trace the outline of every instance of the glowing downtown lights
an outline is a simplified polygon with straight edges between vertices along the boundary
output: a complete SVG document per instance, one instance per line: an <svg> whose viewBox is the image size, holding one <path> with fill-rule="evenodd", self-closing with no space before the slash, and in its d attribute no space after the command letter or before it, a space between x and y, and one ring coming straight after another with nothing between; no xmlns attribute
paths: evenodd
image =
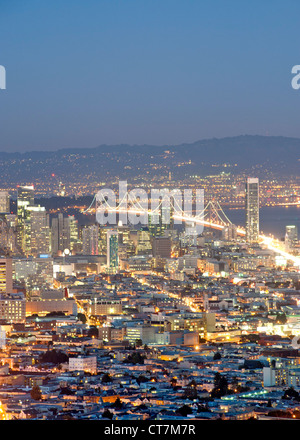
<svg viewBox="0 0 300 440"><path fill-rule="evenodd" d="M267 237L262 235L260 235L260 237L262 240L263 244L265 244L268 248L268 249L272 250L277 253L278 253L283 256L287 259L293 261L295 265L300 267L300 257L290 254L279 248L278 245L276 247L276 241L275 239L271 237Z"/></svg>
<svg viewBox="0 0 300 440"><path fill-rule="evenodd" d="M276 239L263 235L258 236L262 241L262 243L266 245L269 249L283 256L288 260L294 262L295 266L300 266L300 257L290 254L281 249L276 243ZM204 225L210 227L221 230L226 227L222 224L214 223L206 221L201 218L190 216L177 215L173 215L173 219L194 223L199 223ZM246 235L245 229L238 227L237 230L237 234L244 236ZM138 214L140 215L145 214L145 211L139 210L129 210L134 214ZM128 211L128 209L110 208L112 211L123 212ZM151 209L147 212L151 213Z"/></svg>
<svg viewBox="0 0 300 440"><path fill-rule="evenodd" d="M8 420L8 418L5 412L1 401L0 404L0 420Z"/></svg>

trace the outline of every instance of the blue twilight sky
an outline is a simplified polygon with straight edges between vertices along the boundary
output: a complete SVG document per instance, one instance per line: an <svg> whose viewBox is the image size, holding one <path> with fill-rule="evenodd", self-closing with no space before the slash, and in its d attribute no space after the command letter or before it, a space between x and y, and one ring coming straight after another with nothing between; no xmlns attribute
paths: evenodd
<svg viewBox="0 0 300 440"><path fill-rule="evenodd" d="M172 145L213 137L223 137L244 134L278 135L300 137L300 92L291 88L292 66L300 63L300 0L49 0L0 0L0 65L5 66L7 77L7 90L0 90L0 151L51 150L68 147L93 147L103 144L135 144Z"/></svg>

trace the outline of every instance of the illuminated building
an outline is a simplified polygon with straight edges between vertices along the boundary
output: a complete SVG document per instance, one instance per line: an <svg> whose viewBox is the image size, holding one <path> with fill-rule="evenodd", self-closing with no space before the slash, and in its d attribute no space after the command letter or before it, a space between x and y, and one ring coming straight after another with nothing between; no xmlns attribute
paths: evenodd
<svg viewBox="0 0 300 440"><path fill-rule="evenodd" d="M100 299L102 300L97 299L92 302L89 306L89 312L88 310L89 315L108 315L121 314L122 312L122 304L120 300L106 299Z"/></svg>
<svg viewBox="0 0 300 440"><path fill-rule="evenodd" d="M168 323L166 323L167 328L169 325L169 330L174 331L183 330L187 330L191 332L198 332L198 334L203 335L207 332L211 332L215 331L216 327L216 322L215 313L176 313L174 314L170 314L167 318Z"/></svg>
<svg viewBox="0 0 300 440"><path fill-rule="evenodd" d="M14 221L15 220L15 216L6 215L5 218L0 218L0 246L2 249L6 249L13 253L17 251L16 243L15 222L8 217L14 217Z"/></svg>
<svg viewBox="0 0 300 440"><path fill-rule="evenodd" d="M237 238L237 228L235 225L231 224L229 225L224 227L224 228L222 231L222 238L227 241L235 241Z"/></svg>
<svg viewBox="0 0 300 440"><path fill-rule="evenodd" d="M62 312L68 315L77 315L77 308L75 300L71 299L42 299L38 298L35 300L30 300L26 301L26 316L30 316L34 314L45 315L52 312Z"/></svg>
<svg viewBox="0 0 300 440"><path fill-rule="evenodd" d="M10 295L0 294L0 319L12 323L17 323L24 322L26 317L26 301L22 295Z"/></svg>
<svg viewBox="0 0 300 440"><path fill-rule="evenodd" d="M87 226L83 228L82 235L82 244L83 254L88 255L98 255L99 252L98 247L99 249L98 242L98 226L96 225L90 225L92 226Z"/></svg>
<svg viewBox="0 0 300 440"><path fill-rule="evenodd" d="M34 186L18 186L17 205L17 234L18 244L21 250L25 253L26 247L26 222L30 216L28 209L29 206L34 206Z"/></svg>
<svg viewBox="0 0 300 440"><path fill-rule="evenodd" d="M132 257L128 258L127 262L128 266L128 271L134 273L138 273L138 272L142 273L146 273L151 271L151 262L149 256L148 258L144 256L134 256L136 257Z"/></svg>
<svg viewBox="0 0 300 440"><path fill-rule="evenodd" d="M246 237L247 242L252 243L257 243L259 240L259 178L247 178L246 185Z"/></svg>
<svg viewBox="0 0 300 440"><path fill-rule="evenodd" d="M300 369L296 359L290 359L291 363L290 365L286 360L282 359L278 361L275 361L273 365L263 368L263 383L265 387L291 387L299 389L300 385Z"/></svg>
<svg viewBox="0 0 300 440"><path fill-rule="evenodd" d="M171 239L168 237L155 237L153 240L153 254L154 258L170 258L171 256Z"/></svg>
<svg viewBox="0 0 300 440"><path fill-rule="evenodd" d="M88 372L92 374L96 374L97 372L97 357L95 356L79 356L77 357L70 357L69 360L69 371L81 371Z"/></svg>
<svg viewBox="0 0 300 440"><path fill-rule="evenodd" d="M32 255L45 254L49 253L50 247L50 238L49 217L44 207L36 206L28 206L29 216L25 223L25 232L27 229L27 223L29 220L29 231L25 234L26 252L28 255L29 251Z"/></svg>
<svg viewBox="0 0 300 440"><path fill-rule="evenodd" d="M34 204L34 186L23 186L18 188L17 209L17 237L19 246L24 253L28 255L31 254L36 255L40 253L48 253L50 245L49 240L50 231L49 228L49 218L44 207Z"/></svg>
<svg viewBox="0 0 300 440"><path fill-rule="evenodd" d="M108 268L110 268L117 269L119 265L118 256L118 232L111 230L107 232L107 264Z"/></svg>
<svg viewBox="0 0 300 440"><path fill-rule="evenodd" d="M13 280L12 259L10 258L0 258L0 293L12 293L13 289Z"/></svg>
<svg viewBox="0 0 300 440"><path fill-rule="evenodd" d="M147 324L143 325L138 324L140 325L131 326L127 326L125 339L129 341L129 343L134 344L135 344L137 340L142 340L143 345L144 344L148 344L155 343L155 335L157 331L157 329L153 326Z"/></svg>
<svg viewBox="0 0 300 440"><path fill-rule="evenodd" d="M139 254L151 254L152 252L152 247L150 234L148 228L141 228L137 233L137 244L136 253Z"/></svg>
<svg viewBox="0 0 300 440"><path fill-rule="evenodd" d="M164 207L164 203L160 203L159 210L148 214L148 226L150 234L157 237L163 235L166 229L173 227L174 223L173 215L174 211L174 207L171 203Z"/></svg>
<svg viewBox="0 0 300 440"><path fill-rule="evenodd" d="M118 341L123 341L125 334L125 328L121 327L122 328L116 328L108 326L103 326L98 329L99 339L105 341L113 341L111 340Z"/></svg>
<svg viewBox="0 0 300 440"><path fill-rule="evenodd" d="M69 216L68 218L70 234L70 248L71 252L74 251L76 252L79 248L80 242L79 238L78 221L74 216Z"/></svg>
<svg viewBox="0 0 300 440"><path fill-rule="evenodd" d="M10 208L9 193L6 191L0 191L0 213L8 213L10 212Z"/></svg>
<svg viewBox="0 0 300 440"><path fill-rule="evenodd" d="M53 259L47 254L40 254L40 258L35 258L31 257L27 258L13 258L13 271L15 280L19 282L24 282L28 292L35 289L36 290L44 289L51 285L53 280Z"/></svg>
<svg viewBox="0 0 300 440"><path fill-rule="evenodd" d="M292 251L293 251L296 246L298 243L298 229L296 225L288 225L286 226L285 241L285 249L287 252Z"/></svg>
<svg viewBox="0 0 300 440"><path fill-rule="evenodd" d="M70 249L70 227L69 218L64 217L62 213L58 213L58 217L52 219L51 230L51 251L53 255L57 254L64 251L66 249Z"/></svg>

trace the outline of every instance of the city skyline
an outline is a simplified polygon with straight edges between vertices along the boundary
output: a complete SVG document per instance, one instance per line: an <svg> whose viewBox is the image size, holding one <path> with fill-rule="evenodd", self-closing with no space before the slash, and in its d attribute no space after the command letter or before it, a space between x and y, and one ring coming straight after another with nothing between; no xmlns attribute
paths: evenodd
<svg viewBox="0 0 300 440"><path fill-rule="evenodd" d="M300 130L298 122L300 91L300 64L298 38L300 4L295 0L284 1L192 0L97 0L0 2L0 421L58 421L97 422L97 433L105 435L122 435L140 438L150 435L202 436L204 421L217 422L218 427L232 429L225 421L246 421L242 429L257 421L300 420Z"/></svg>

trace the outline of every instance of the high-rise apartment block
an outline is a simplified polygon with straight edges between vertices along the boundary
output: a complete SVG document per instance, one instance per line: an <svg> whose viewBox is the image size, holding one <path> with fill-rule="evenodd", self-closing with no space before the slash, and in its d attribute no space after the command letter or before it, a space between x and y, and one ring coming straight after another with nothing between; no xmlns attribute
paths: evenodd
<svg viewBox="0 0 300 440"><path fill-rule="evenodd" d="M245 208L246 206L246 238L247 242L252 243L257 243L259 240L259 178L247 178L246 185L246 189L245 193L246 201Z"/></svg>

